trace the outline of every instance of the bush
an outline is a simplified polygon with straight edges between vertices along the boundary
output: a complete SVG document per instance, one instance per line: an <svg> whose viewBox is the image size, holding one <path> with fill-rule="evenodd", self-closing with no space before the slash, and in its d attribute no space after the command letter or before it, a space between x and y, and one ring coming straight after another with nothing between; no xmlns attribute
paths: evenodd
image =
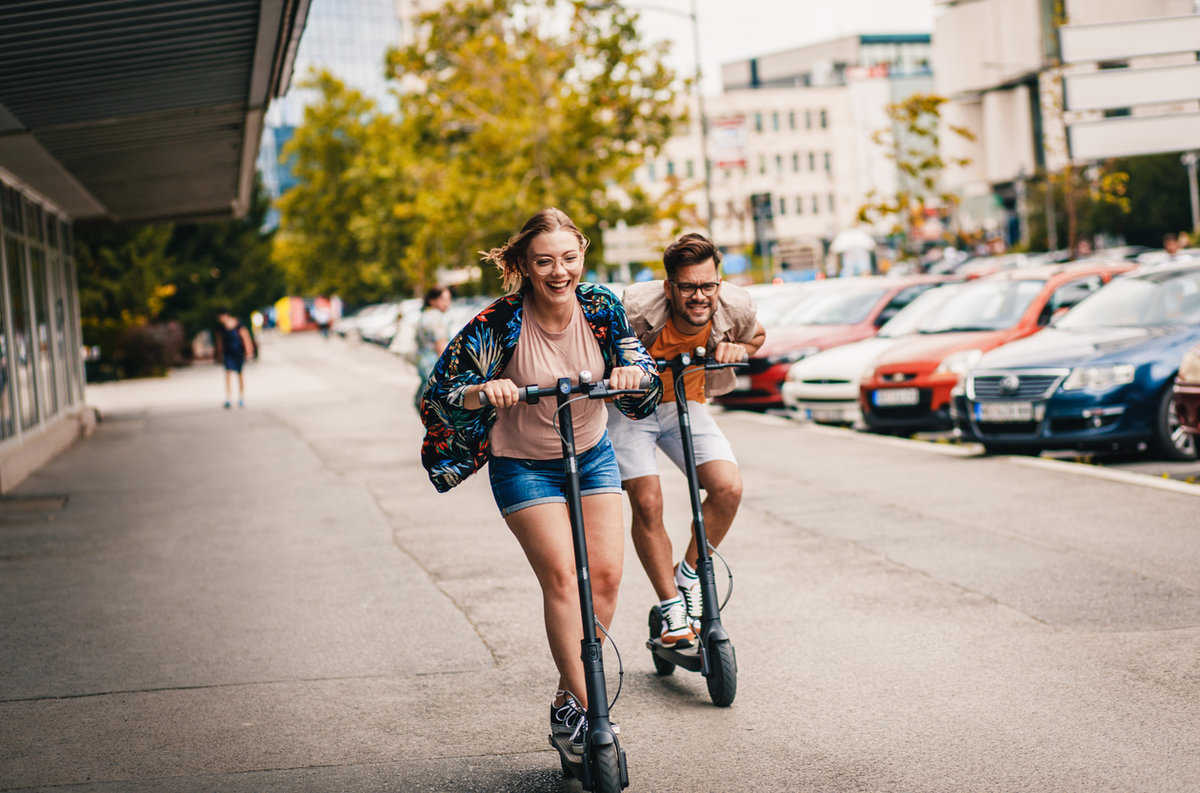
<svg viewBox="0 0 1200 793"><path fill-rule="evenodd" d="M181 322L174 321L163 323L150 323L129 327L118 338L112 359L120 367L122 377L164 376L170 367L184 365L185 336Z"/></svg>

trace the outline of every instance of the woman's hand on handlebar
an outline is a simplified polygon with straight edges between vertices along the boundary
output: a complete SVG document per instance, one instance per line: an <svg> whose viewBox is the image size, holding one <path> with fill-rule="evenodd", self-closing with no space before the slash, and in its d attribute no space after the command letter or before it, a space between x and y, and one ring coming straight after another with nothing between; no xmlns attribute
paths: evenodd
<svg viewBox="0 0 1200 793"><path fill-rule="evenodd" d="M481 392L485 394L490 404L498 408L515 406L520 400L519 388L510 379L496 379L470 388L464 400L464 406L470 410L479 409L482 405L479 396Z"/></svg>
<svg viewBox="0 0 1200 793"><path fill-rule="evenodd" d="M644 370L636 366L625 366L612 369L608 379L609 390L637 390L642 388L642 381L646 374Z"/></svg>
<svg viewBox="0 0 1200 793"><path fill-rule="evenodd" d="M729 342L723 341L718 343L711 356L714 361L718 363L738 363L744 361L748 357L746 349L742 344L735 342Z"/></svg>

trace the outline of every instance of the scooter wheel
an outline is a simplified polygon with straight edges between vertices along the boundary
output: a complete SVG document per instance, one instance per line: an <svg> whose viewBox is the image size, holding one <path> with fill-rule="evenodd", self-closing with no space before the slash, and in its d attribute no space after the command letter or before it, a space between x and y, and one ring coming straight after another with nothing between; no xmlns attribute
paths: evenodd
<svg viewBox="0 0 1200 793"><path fill-rule="evenodd" d="M650 640L658 639L661 635L663 621L660 606L656 605L650 609L648 624ZM661 676L666 676L670 675L674 672L676 665L662 658L655 652L651 651L652 658L657 674Z"/></svg>
<svg viewBox="0 0 1200 793"><path fill-rule="evenodd" d="M722 640L712 640L708 648L708 655L710 674L707 678L707 687L713 704L719 707L727 707L731 705L736 695L737 683L737 674L736 661L733 646L727 638Z"/></svg>
<svg viewBox="0 0 1200 793"><path fill-rule="evenodd" d="M594 792L599 793L620 793L622 786L620 763L617 746L613 744L597 747L594 752Z"/></svg>

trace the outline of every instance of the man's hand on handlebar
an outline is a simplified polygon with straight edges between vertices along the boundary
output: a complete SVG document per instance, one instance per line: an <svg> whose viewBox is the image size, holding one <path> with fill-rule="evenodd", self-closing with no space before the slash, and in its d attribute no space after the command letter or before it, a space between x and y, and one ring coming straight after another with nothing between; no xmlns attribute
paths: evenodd
<svg viewBox="0 0 1200 793"><path fill-rule="evenodd" d="M636 366L615 367L611 372L608 379L609 390L634 390L642 388L642 379L647 376L644 370Z"/></svg>
<svg viewBox="0 0 1200 793"><path fill-rule="evenodd" d="M746 349L741 343L723 341L718 343L711 356L714 361L718 363L738 363L743 361L748 357Z"/></svg>

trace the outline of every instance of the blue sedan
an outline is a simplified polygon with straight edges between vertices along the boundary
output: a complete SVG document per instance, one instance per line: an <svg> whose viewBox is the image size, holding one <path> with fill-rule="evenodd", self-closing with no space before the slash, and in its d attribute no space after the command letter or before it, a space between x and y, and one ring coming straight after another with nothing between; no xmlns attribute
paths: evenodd
<svg viewBox="0 0 1200 793"><path fill-rule="evenodd" d="M1196 460L1195 438L1182 429L1173 407L1172 384L1186 350L1200 340L1200 268L1199 264L1149 267L1115 280L1080 303L1043 332L996 349L979 360L954 394L952 413L956 428L965 439L981 442L992 453L1036 453L1046 449L1120 449L1149 447L1167 460Z"/></svg>

